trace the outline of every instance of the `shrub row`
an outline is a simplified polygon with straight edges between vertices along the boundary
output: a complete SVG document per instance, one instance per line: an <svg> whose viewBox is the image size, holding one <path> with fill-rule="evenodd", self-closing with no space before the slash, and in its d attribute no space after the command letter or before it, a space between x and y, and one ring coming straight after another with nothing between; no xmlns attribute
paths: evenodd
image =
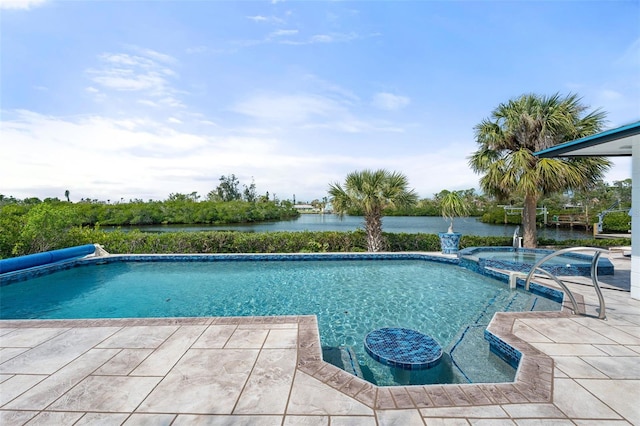
<svg viewBox="0 0 640 426"><path fill-rule="evenodd" d="M72 229L67 236L66 241L60 248L91 243L101 244L108 252L115 254L131 253L135 254L198 253L280 253L313 252L357 252L366 251L366 236L363 230L348 232L329 231L325 232L278 232L250 233L230 231L147 233L136 231L127 232L119 230L109 232L85 227ZM387 245L386 250L394 252L409 251L440 251L440 242L437 235L421 233L412 234L402 233L383 233ZM581 240L557 242L553 240L544 240L540 243L549 246L595 246L630 245L630 239L619 240ZM494 237L462 236L460 248L479 246L510 246L511 237Z"/></svg>

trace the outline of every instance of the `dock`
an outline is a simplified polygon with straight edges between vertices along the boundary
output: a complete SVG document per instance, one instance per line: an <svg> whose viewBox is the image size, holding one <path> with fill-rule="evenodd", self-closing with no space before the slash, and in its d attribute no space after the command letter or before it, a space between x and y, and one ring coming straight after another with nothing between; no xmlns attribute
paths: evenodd
<svg viewBox="0 0 640 426"><path fill-rule="evenodd" d="M555 215L552 217L551 224L555 224L557 226L570 226L568 227L580 226L585 227L587 230L590 229L591 225L588 218L586 214L563 214L561 215Z"/></svg>

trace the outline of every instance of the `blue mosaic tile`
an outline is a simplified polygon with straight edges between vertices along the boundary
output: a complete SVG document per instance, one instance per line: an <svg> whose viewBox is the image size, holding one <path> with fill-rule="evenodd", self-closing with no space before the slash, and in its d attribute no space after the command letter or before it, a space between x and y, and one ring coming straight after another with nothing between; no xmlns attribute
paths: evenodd
<svg viewBox="0 0 640 426"><path fill-rule="evenodd" d="M383 364L407 370L421 370L430 368L438 364L442 357L443 351L441 346L431 337L417 331L405 328L398 328L390 327L375 330L369 333L365 338L365 349L370 356Z"/></svg>
<svg viewBox="0 0 640 426"><path fill-rule="evenodd" d="M454 254L458 253L459 249L459 244L462 234L453 232L454 233L438 233L440 239L441 245L441 249L442 253L447 254Z"/></svg>
<svg viewBox="0 0 640 426"><path fill-rule="evenodd" d="M518 350L514 348L495 335L486 329L484 332L485 341L486 339L489 343L490 347L490 351L495 354L504 361L514 368L517 368L519 364L522 357L522 353Z"/></svg>

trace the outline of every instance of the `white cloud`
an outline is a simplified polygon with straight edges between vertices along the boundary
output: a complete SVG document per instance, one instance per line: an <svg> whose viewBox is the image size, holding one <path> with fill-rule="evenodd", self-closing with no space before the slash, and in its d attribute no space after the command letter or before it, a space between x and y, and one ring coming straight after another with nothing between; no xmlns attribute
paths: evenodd
<svg viewBox="0 0 640 426"><path fill-rule="evenodd" d="M152 107L158 107L159 105L158 103L147 99L139 99L141 100L137 100L136 102L142 105L144 105Z"/></svg>
<svg viewBox="0 0 640 426"><path fill-rule="evenodd" d="M264 22L269 20L269 18L260 15L257 15L253 16L247 16L247 18L256 22Z"/></svg>
<svg viewBox="0 0 640 426"><path fill-rule="evenodd" d="M247 16L247 19L249 19L255 22L260 23L262 22L274 24L283 24L284 20L280 18L273 16L254 15L256 16Z"/></svg>
<svg viewBox="0 0 640 426"><path fill-rule="evenodd" d="M322 94L310 93L295 94L263 93L252 95L232 106L231 111L244 115L255 120L260 124L270 126L271 129L280 129L284 132L296 130L316 131L321 130L331 133L402 133L406 130L398 124L385 122L374 118L366 119L357 117L353 109L358 106L357 97L353 94L337 86L328 84L322 85L322 81L311 78L311 81L319 81L319 86L324 89Z"/></svg>
<svg viewBox="0 0 640 426"><path fill-rule="evenodd" d="M93 81L106 88L121 91L134 91L157 90L162 90L166 84L166 80L161 76L156 73L138 74L131 70L125 69L110 69L91 72L94 76Z"/></svg>
<svg viewBox="0 0 640 426"><path fill-rule="evenodd" d="M272 32L269 36L270 37L283 37L290 36L298 34L299 30L286 30L283 29Z"/></svg>
<svg viewBox="0 0 640 426"><path fill-rule="evenodd" d="M177 77L177 73L166 64L173 64L177 61L171 56L153 50L132 46L128 48L135 51L139 54L119 53L103 53L97 57L101 65L97 68L91 68L85 71L94 84L98 86L87 89L90 93L109 92L122 94L127 92L139 94L145 97L135 100L139 103L154 106L161 105L171 107L183 107L182 103L174 96L179 92L173 87L173 80Z"/></svg>
<svg viewBox="0 0 640 426"><path fill-rule="evenodd" d="M137 46L131 46L132 50L139 52L141 54L154 59L154 60L167 63L172 64L177 62L175 58L169 55L161 53L151 49L145 48L141 48Z"/></svg>
<svg viewBox="0 0 640 426"><path fill-rule="evenodd" d="M334 41L334 37L329 35L323 35L325 34L321 35L315 35L311 37L310 41L313 43L329 43L333 41Z"/></svg>
<svg viewBox="0 0 640 426"><path fill-rule="evenodd" d="M318 34L312 36L306 39L294 40L287 39L281 40L276 41L282 44L297 45L323 44L334 43L343 43L363 38L363 37L356 33L340 33Z"/></svg>
<svg viewBox="0 0 640 426"><path fill-rule="evenodd" d="M177 118L173 117L169 117L167 121L170 123L175 124L182 124L183 122Z"/></svg>
<svg viewBox="0 0 640 426"><path fill-rule="evenodd" d="M305 36L296 29L279 29L268 34L260 39L237 40L232 42L233 45L247 47L265 44L273 43L297 46L316 44L343 43L355 40L377 36L380 34L371 34L367 36L363 36L354 32L348 33L337 33L317 34L309 36ZM248 17L257 21L267 20L267 18L261 17ZM281 20L277 24L282 24L285 22ZM271 20L275 18L268 18Z"/></svg>
<svg viewBox="0 0 640 426"><path fill-rule="evenodd" d="M341 100L342 104L346 104L360 101L359 97L352 91L334 83L323 79L314 74L307 74L303 77L306 82L309 82L312 86L328 96L334 96Z"/></svg>
<svg viewBox="0 0 640 426"><path fill-rule="evenodd" d="M17 9L26 10L43 5L47 0L0 0L0 9Z"/></svg>
<svg viewBox="0 0 640 426"><path fill-rule="evenodd" d="M3 121L2 139L13 142L2 153L7 166L0 168L0 179L3 183L3 193L21 198L32 196L44 197L61 195L68 188L79 198L118 199L122 198L165 199L170 192L198 192L203 195L215 187L217 179L222 174L234 173L246 182L254 175L259 191L277 192L282 197L295 193L301 197L310 199L325 196L328 182L341 179L350 171L367 167L392 167L407 171L401 164L410 158L377 159L335 151L314 155L293 148L299 141L289 143L268 133L246 131L245 136L209 125L206 132L178 131L161 122L141 118L111 119L100 115L73 119L47 116L27 111L13 111L14 119ZM426 163L413 159L421 171ZM304 143L317 144L313 139ZM184 128L189 129L188 123L183 123Z"/></svg>
<svg viewBox="0 0 640 426"><path fill-rule="evenodd" d="M214 136L173 130L162 123L145 119L125 119L117 120L99 116L70 119L47 116L27 111L16 111L15 120L3 121L2 139L13 141L3 153L3 157L10 165L0 169L0 179L3 183L3 192L19 197L36 196L59 196L67 187L80 198L116 199L143 198L164 199L170 192L190 192L194 190L204 194L215 187L217 179L221 174L234 173L248 181L252 175L263 185L259 190L286 192L283 186L276 187L274 182L291 185L286 191L294 190L298 181L312 182L313 177L302 177L307 171L321 168L319 160L290 156L279 140L269 136Z"/></svg>
<svg viewBox="0 0 640 426"><path fill-rule="evenodd" d="M611 184L615 181L621 181L632 177L632 157L613 157L608 159L612 160L613 165L610 172L608 172L606 178L606 182Z"/></svg>
<svg viewBox="0 0 640 426"><path fill-rule="evenodd" d="M391 94L391 93L382 92L375 94L372 101L372 105L379 109L391 111L402 109L410 103L410 99L408 97Z"/></svg>
<svg viewBox="0 0 640 426"><path fill-rule="evenodd" d="M28 111L3 111L4 120L0 129L0 139L11 142L3 146L3 166L0 170L3 194L20 198L33 197L62 197L65 189L69 189L75 197L117 201L121 198L164 199L172 192L188 193L196 191L203 196L216 186L219 176L234 173L244 183L255 177L258 192L277 193L283 200L295 193L299 199L311 199L325 196L329 182L342 181L349 172L366 168L397 170L407 175L411 186L424 198L443 189L477 188L478 177L469 170L466 158L470 153L470 144L444 140L439 148L402 150L395 142L389 146L388 155L380 155L380 144L375 149L368 141L365 145L371 150L347 150L347 144L339 140L333 144L312 132L302 141L296 138L277 137L260 129L243 128L242 133L209 125L198 133L183 116L179 131L166 122L134 117L116 119L103 116L66 118L48 116ZM628 173L610 174L618 181L630 176L630 162L624 159ZM354 120L353 126L366 126ZM322 148L315 151L308 150L313 146ZM447 181L443 183L441 176L447 176Z"/></svg>
<svg viewBox="0 0 640 426"><path fill-rule="evenodd" d="M278 122L299 123L305 122L313 117L332 115L342 110L342 107L334 101L317 95L291 95L269 94L261 94L249 98L236 104L232 109L235 112L249 116L258 119Z"/></svg>

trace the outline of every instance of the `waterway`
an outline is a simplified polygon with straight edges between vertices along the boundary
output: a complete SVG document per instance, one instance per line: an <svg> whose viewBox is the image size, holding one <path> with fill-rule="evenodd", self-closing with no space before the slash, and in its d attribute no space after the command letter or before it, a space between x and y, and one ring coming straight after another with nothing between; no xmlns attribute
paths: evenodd
<svg viewBox="0 0 640 426"><path fill-rule="evenodd" d="M285 231L289 232L312 231L353 231L357 229L364 229L364 218L357 216L345 216L341 218L332 214L302 214L296 219L283 221L218 225L164 225L121 227L123 229L139 229L144 232L158 232L230 230L244 232L268 232ZM383 231L393 233L425 233L434 234L447 231L448 223L442 217L425 217L389 216L383 218ZM498 236L513 237L516 225L495 225L482 223L477 218L457 218L454 223L454 230L465 235L486 236ZM580 228L558 228L554 226L538 228L538 238L553 239L559 241L570 239L586 239L592 237L592 233Z"/></svg>

